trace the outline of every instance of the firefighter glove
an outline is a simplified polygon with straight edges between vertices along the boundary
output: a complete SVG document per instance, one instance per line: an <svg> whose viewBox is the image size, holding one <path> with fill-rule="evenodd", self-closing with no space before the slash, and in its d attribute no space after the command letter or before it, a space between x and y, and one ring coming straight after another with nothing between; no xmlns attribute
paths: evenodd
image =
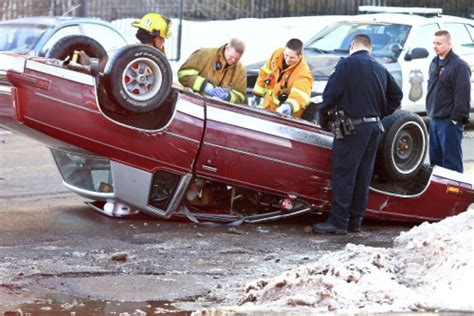
<svg viewBox="0 0 474 316"><path fill-rule="evenodd" d="M214 95L220 99L227 101L229 101L231 96L229 91L226 89L219 87L214 87Z"/></svg>
<svg viewBox="0 0 474 316"><path fill-rule="evenodd" d="M216 88L210 83L206 83L203 89L203 91L206 95L211 96L215 96L214 89Z"/></svg>
<svg viewBox="0 0 474 316"><path fill-rule="evenodd" d="M276 109L276 111L282 114L287 115L291 115L292 113L292 107L290 103L285 102Z"/></svg>

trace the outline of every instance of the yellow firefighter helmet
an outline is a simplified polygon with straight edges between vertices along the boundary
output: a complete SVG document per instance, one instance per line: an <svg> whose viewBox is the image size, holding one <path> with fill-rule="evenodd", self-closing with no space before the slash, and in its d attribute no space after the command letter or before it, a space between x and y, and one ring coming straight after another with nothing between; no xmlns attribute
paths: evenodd
<svg viewBox="0 0 474 316"><path fill-rule="evenodd" d="M165 38L169 38L171 35L170 29L171 25L171 21L166 17L156 13L149 13L145 15L138 21L132 22L132 26L139 28L147 32L152 35L161 37Z"/></svg>

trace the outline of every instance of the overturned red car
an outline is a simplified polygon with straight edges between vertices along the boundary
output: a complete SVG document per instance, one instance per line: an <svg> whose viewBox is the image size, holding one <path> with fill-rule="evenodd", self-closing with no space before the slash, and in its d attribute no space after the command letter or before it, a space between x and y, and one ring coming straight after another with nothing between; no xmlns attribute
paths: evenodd
<svg viewBox="0 0 474 316"><path fill-rule="evenodd" d="M328 212L331 199L331 157L332 135L311 122L245 106L233 105L224 101L205 97L173 84L170 65L162 54L153 48L141 45L131 45L121 49L107 61L105 56L97 56L106 66L102 69L99 62L82 65L74 58L45 58L0 54L0 126L42 141L50 148L65 185L78 194L90 200L89 205L94 209L110 216L125 216L139 211L163 218L187 218L194 221L237 222L262 222L309 212ZM424 164L427 142L426 128L422 119L414 113L398 111L382 120L386 131L379 147L376 170L371 186L366 218L418 222L427 220L434 221L462 212L474 201L473 181L460 173Z"/></svg>

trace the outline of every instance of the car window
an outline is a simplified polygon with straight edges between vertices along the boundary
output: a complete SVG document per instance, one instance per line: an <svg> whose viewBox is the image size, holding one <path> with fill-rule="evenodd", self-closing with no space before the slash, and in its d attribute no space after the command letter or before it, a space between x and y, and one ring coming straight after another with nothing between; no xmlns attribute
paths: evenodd
<svg viewBox="0 0 474 316"><path fill-rule="evenodd" d="M109 55L116 50L121 47L127 44L125 40L115 30L103 25L95 24L89 23L91 24L82 24L81 26L85 35L93 38L99 42L105 49Z"/></svg>
<svg viewBox="0 0 474 316"><path fill-rule="evenodd" d="M80 35L81 33L80 29L78 25L71 25L73 26L68 26L61 28L54 33L49 39L43 47L41 51L44 53L49 49L60 39L66 36L73 35Z"/></svg>
<svg viewBox="0 0 474 316"><path fill-rule="evenodd" d="M391 58L395 56L391 48L392 44L399 43L403 48L410 30L412 26L400 24L369 23L353 22L345 22L343 23L338 23L325 29L311 40L305 47L305 49L317 51L348 53L351 41L354 36L358 34L367 34L371 39L373 48L372 52L373 56Z"/></svg>
<svg viewBox="0 0 474 316"><path fill-rule="evenodd" d="M469 24L466 24L466 27L468 31L470 34L471 40L474 41L474 26Z"/></svg>
<svg viewBox="0 0 474 316"><path fill-rule="evenodd" d="M23 54L30 53L28 52L32 51L36 43L41 36L46 30L48 26L34 25L12 24L5 24L0 26L0 51L8 51Z"/></svg>
<svg viewBox="0 0 474 316"><path fill-rule="evenodd" d="M440 29L437 23L429 24L423 25L417 28L413 37L412 42L411 48L420 47L427 49L430 53L431 54L433 50L432 48L433 46L434 33Z"/></svg>
<svg viewBox="0 0 474 316"><path fill-rule="evenodd" d="M446 29L450 32L454 46L464 45L473 43L471 36L468 31L465 24L461 23L445 23L444 25Z"/></svg>

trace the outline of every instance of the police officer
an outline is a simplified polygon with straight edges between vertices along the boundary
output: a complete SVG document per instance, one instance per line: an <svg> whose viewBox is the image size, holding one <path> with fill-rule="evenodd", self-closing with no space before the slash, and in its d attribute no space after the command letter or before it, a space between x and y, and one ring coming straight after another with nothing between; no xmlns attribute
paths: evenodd
<svg viewBox="0 0 474 316"><path fill-rule="evenodd" d="M327 128L329 111L333 110L342 111L352 122L354 130L350 135L346 135L341 139L335 138L333 142L332 161L332 199L330 215L327 221L313 226L313 231L317 233L345 234L349 231L354 232L360 231L363 217L367 205L369 186L373 172L377 147L382 131L380 118L394 112L400 105L403 95L401 90L389 72L370 55L372 45L369 37L365 34L357 34L352 40L350 47L350 57L340 60L329 79L323 94L323 102L318 111L319 123L323 128Z"/></svg>

